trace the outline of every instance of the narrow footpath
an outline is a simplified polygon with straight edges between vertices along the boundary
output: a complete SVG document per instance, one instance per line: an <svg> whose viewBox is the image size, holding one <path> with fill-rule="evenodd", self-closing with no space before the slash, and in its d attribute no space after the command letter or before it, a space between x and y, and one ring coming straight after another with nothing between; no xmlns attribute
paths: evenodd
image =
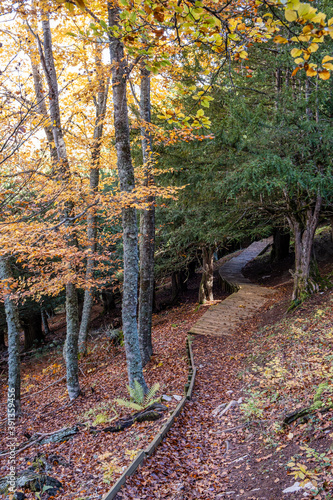
<svg viewBox="0 0 333 500"><path fill-rule="evenodd" d="M243 424L239 410L243 388L239 376L244 358L249 352L249 340L255 321L254 316L272 296L273 291L253 284L240 273L245 264L261 253L271 243L267 241L257 242L221 267L220 274L227 283L239 286L239 291L233 294L216 306L212 306L189 331L196 334L193 346L195 361L198 371L193 398L185 407L182 413L154 455L148 459L128 481L115 498L128 500L155 499L193 500L200 499L244 499L277 500L282 498L281 489L282 485L267 479L267 471L261 470L261 453L253 435ZM256 473L251 472L252 462L256 464ZM246 476L245 482L240 480Z"/></svg>

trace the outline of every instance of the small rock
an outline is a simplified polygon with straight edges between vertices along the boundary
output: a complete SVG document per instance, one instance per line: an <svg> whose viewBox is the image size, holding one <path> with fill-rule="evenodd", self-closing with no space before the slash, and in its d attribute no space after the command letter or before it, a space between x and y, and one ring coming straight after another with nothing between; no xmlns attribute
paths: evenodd
<svg viewBox="0 0 333 500"><path fill-rule="evenodd" d="M237 404L241 404L243 402L243 398L239 398L237 402L239 403Z"/></svg>
<svg viewBox="0 0 333 500"><path fill-rule="evenodd" d="M294 485L291 486L287 488L282 491L284 493L292 493L297 492L301 490L303 490L302 489L299 482L295 482Z"/></svg>
<svg viewBox="0 0 333 500"><path fill-rule="evenodd" d="M200 363L199 368L203 368L205 366L201 364Z"/></svg>
<svg viewBox="0 0 333 500"><path fill-rule="evenodd" d="M233 391L232 390L228 390L227 392L226 390L226 394L228 394L228 395L233 393Z"/></svg>
<svg viewBox="0 0 333 500"><path fill-rule="evenodd" d="M181 401L182 400L182 396L177 395L173 395L173 398L178 401Z"/></svg>
<svg viewBox="0 0 333 500"><path fill-rule="evenodd" d="M169 396L164 394L163 396L162 394L161 400L163 401L170 402L172 399L173 398Z"/></svg>
<svg viewBox="0 0 333 500"><path fill-rule="evenodd" d="M283 490L283 493L292 493L300 491L303 489L309 489L314 490L316 489L312 484L311 482L308 482L301 487L299 482L295 482L294 485L291 486Z"/></svg>

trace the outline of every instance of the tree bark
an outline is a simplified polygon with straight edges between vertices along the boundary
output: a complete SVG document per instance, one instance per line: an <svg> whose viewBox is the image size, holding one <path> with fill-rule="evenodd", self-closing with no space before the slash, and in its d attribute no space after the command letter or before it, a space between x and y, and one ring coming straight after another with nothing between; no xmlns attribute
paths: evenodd
<svg viewBox="0 0 333 500"><path fill-rule="evenodd" d="M99 79L99 91L95 101L96 114L93 138L92 157L92 167L90 173L90 190L91 198L94 199L98 193L99 175L99 169L101 144L108 92L109 85L105 80L103 75L102 68L101 54L97 52L96 61L96 68ZM97 249L97 226L96 207L94 206L89 209L87 220L87 235L90 246L89 250L90 254L87 259L86 274L86 278L87 284L93 278L94 266L94 255ZM93 302L93 292L90 285L85 290L81 321L79 335L79 352L86 355L87 349L87 339L90 319Z"/></svg>
<svg viewBox="0 0 333 500"><path fill-rule="evenodd" d="M140 348L143 367L147 364L153 352L151 332L152 326L152 317L154 286L154 257L155 235L155 208L154 204L155 200L153 196L148 196L149 207L141 211L140 218L140 279L139 302L138 324ZM148 126L151 121L150 80L150 72L143 66L141 71L140 115L142 122L141 130L143 163L145 172L144 186L149 188L153 181L151 171L153 158L152 143L152 138Z"/></svg>
<svg viewBox="0 0 333 500"><path fill-rule="evenodd" d="M123 330L128 372L129 383L132 388L136 379L146 392L147 388L143 374L137 326L137 298L138 276L138 235L136 209L130 205L122 209L123 244L124 266L122 313ZM115 137L117 157L117 164L121 190L128 193L133 191L135 184L130 145L127 98L127 82L128 68L123 45L119 39L110 36L109 41L112 75ZM118 26L119 8L114 8L113 3L108 2L108 17L110 29Z"/></svg>
<svg viewBox="0 0 333 500"><path fill-rule="evenodd" d="M4 302L8 334L8 401L7 408L8 420L11 420L14 414L15 418L21 414L21 396L20 391L21 387L20 376L20 333L21 329L19 319L18 307L16 303L10 296L10 286L9 282L12 277L12 273L8 257L0 256L0 279L3 280L4 294ZM12 406L14 403L14 409Z"/></svg>
<svg viewBox="0 0 333 500"><path fill-rule="evenodd" d="M213 266L214 248L205 246L202 249L202 256L203 262L202 269L203 267L202 277L199 289L199 303L203 304L207 301L213 301Z"/></svg>
<svg viewBox="0 0 333 500"><path fill-rule="evenodd" d="M44 308L41 308L41 315L42 323L45 335L49 335L51 332L49 327L48 320L46 312Z"/></svg>
<svg viewBox="0 0 333 500"><path fill-rule="evenodd" d="M61 182L67 184L71 176L67 153L61 125L58 84L54 61L51 31L48 13L44 12L42 21L43 37L43 49L38 38L38 47L49 90L49 107L53 136L54 141L57 153L57 174ZM66 284L66 321L67 327L65 347L64 346L65 353L67 376L67 387L70 399L74 399L79 395L80 391L78 372L78 338L79 330L78 307L78 300L76 286L70 282ZM74 214L74 204L70 199L65 206L62 215L69 221L70 217ZM67 246L72 246L76 243L73 235L68 238ZM72 263L69 263L69 267L74 271ZM70 221L66 225L71 226Z"/></svg>
<svg viewBox="0 0 333 500"><path fill-rule="evenodd" d="M294 284L292 299L294 301L301 302L309 295L319 290L319 285L315 276L311 271L311 260L313 244L315 233L318 223L322 201L322 197L318 195L313 206L308 208L302 212L301 216L299 211L297 216L291 211L288 216L288 221L293 232L295 240L295 261Z"/></svg>
<svg viewBox="0 0 333 500"><path fill-rule="evenodd" d="M44 338L42 330L42 318L41 311L33 310L29 315L25 315L24 319L22 320L22 324L24 332L24 347L25 351L29 350L33 345L36 340L40 344Z"/></svg>
<svg viewBox="0 0 333 500"><path fill-rule="evenodd" d="M37 105L38 112L44 117L45 121L44 126L44 130L47 141L49 147L51 159L54 163L57 163L58 159L57 151L54 142L52 127L45 100L45 92L44 94L42 75L41 76L39 65L34 62L32 53L30 56L34 83L34 87Z"/></svg>
<svg viewBox="0 0 333 500"><path fill-rule="evenodd" d="M290 231L283 228L279 228L275 227L273 233L273 245L271 259L273 262L278 262L289 256L290 236Z"/></svg>

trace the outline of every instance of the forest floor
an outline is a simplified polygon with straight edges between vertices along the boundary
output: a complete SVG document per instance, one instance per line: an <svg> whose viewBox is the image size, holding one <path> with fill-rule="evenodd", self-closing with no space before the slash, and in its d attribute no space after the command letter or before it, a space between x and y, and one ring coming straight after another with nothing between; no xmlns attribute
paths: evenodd
<svg viewBox="0 0 333 500"><path fill-rule="evenodd" d="M193 397L153 456L129 479L118 495L117 499L249 499L266 500L313 498L333 498L332 463L333 411L319 411L332 405L333 371L332 365L333 323L333 292L329 290L312 297L296 310L287 313L292 289L289 270L292 265L292 258L274 266L265 255L247 265L243 273L253 281L276 288L276 294L254 317L244 323L233 337L221 338L196 336L193 345L198 373ZM61 354L61 341L63 337L63 316L55 317L56 342L54 346L54 335L44 350L23 358L23 414L16 427L18 443L26 442L29 435L52 432L64 427L79 425L79 432L70 441L29 447L17 454L18 470L24 469L33 463L38 453L46 456L57 455L49 474L62 482L64 489L56 498L83 500L101 499L139 450L147 445L169 415L155 422L138 423L122 432L90 434L89 427L93 425L99 429L106 427L117 411L121 417L126 414L114 401L117 397L128 397L126 389L126 365L123 347L110 345L108 326L97 307L88 356L79 361L83 394L73 403L68 403L65 381L65 369ZM155 382L162 384L160 394L182 395L187 376L185 341L189 329L210 306L197 306L197 296L200 274L188 282L188 290L181 294L178 305L154 315L154 357L144 370L149 387ZM281 425L284 417L296 410L311 406L315 398L320 410L285 427ZM293 493L282 492L302 479L318 487L316 492L306 488ZM326 276L333 271L333 263L330 255L321 262L321 270ZM220 404L235 402L222 417L213 413ZM0 428L1 450L8 450L7 432L4 426ZM2 373L1 410L5 418L5 373ZM1 460L0 477L8 472L7 456ZM176 406L177 400L173 397L169 404L169 412ZM216 285L216 299L225 298ZM34 493L26 491L26 498L38 498Z"/></svg>
<svg viewBox="0 0 333 500"><path fill-rule="evenodd" d="M326 411L332 404L333 380L332 356L333 338L333 292L329 290L311 297L299 308L288 313L292 288L290 270L293 260L292 255L282 263L271 264L267 253L247 265L244 274L255 282L276 288L277 294L250 320L245 322L233 337L223 338L196 336L193 344L195 361L198 371L193 399L186 407L160 447L128 481L116 498L125 500L152 499L195 500L200 499L239 499L268 500L316 498L333 498L333 450L331 446L333 435L333 409ZM322 258L320 266L323 275L331 275L333 268L330 242L328 252L321 249L328 243L325 235L324 245L319 245L317 249ZM295 411L310 407L316 401L318 410L284 427L283 419ZM215 411L220 404L234 402L229 410L219 418Z"/></svg>

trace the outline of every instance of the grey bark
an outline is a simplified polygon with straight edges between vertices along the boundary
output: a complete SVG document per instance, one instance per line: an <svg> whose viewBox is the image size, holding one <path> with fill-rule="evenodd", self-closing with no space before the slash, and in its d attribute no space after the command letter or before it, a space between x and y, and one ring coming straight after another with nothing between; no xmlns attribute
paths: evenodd
<svg viewBox="0 0 333 500"><path fill-rule="evenodd" d="M39 113L43 116L45 120L44 125L44 130L47 141L49 148L52 161L56 163L58 161L58 157L56 148L54 142L52 127L50 121L50 119L45 100L45 92L44 94L42 75L41 76L39 65L34 62L32 56L30 55L34 85L35 94L37 103L37 108Z"/></svg>
<svg viewBox="0 0 333 500"><path fill-rule="evenodd" d="M313 205L302 212L298 211L298 216L293 212L290 211L287 218L295 239L295 271L293 275L294 279L294 285L292 297L292 301L303 301L305 297L319 290L319 286L315 276L311 274L311 260L313 244L316 229L318 224L322 201L322 197L318 195ZM288 208L290 208L290 201L287 200Z"/></svg>
<svg viewBox="0 0 333 500"><path fill-rule="evenodd" d="M96 59L96 66L99 76L99 91L95 101L95 105L96 113L93 140L92 153L92 167L90 173L90 189L91 197L94 198L98 192L100 155L104 121L109 86L107 81L103 77L101 65L101 58L99 54ZM86 274L86 281L89 282L93 278L94 264L94 255L97 249L97 226L96 207L92 206L88 213L87 220L87 233L88 241L90 246L89 250L90 254L87 259ZM87 339L90 319L93 302L93 293L90 285L85 291L79 335L79 352L86 355L87 347Z"/></svg>
<svg viewBox="0 0 333 500"><path fill-rule="evenodd" d="M153 352L151 331L152 327L152 317L154 286L154 258L155 236L155 214L154 197L149 195L148 199L149 207L141 211L140 218L140 278L139 303L138 324L140 348L143 367L147 364ZM142 144L142 149L144 169L144 185L149 188L153 184L153 180L151 172L153 159L152 142L151 134L147 125L151 122L150 76L149 71L143 66L141 71L140 115L142 122L141 130Z"/></svg>
<svg viewBox="0 0 333 500"><path fill-rule="evenodd" d="M41 308L41 316L44 332L45 335L49 335L51 332L49 327L48 320L46 312L44 308Z"/></svg>
<svg viewBox="0 0 333 500"><path fill-rule="evenodd" d="M122 313L123 330L129 381L130 386L133 386L136 379L145 390L147 389L143 374L137 326L137 298L138 276L138 233L136 211L134 207L129 206L122 209L123 244L124 270ZM123 45L120 39L110 36L109 42L112 73L112 80L114 115L115 138L117 157L117 165L121 191L130 192L135 188L134 172L131 155L128 116L127 91L127 82L128 68ZM118 25L119 8L114 8L114 4L108 1L108 17L110 29Z"/></svg>
<svg viewBox="0 0 333 500"><path fill-rule="evenodd" d="M61 125L58 84L53 55L52 39L49 19L48 14L44 13L44 18L42 22L43 36L43 49L38 39L38 47L43 68L45 73L49 94L49 109L51 121L53 137L57 154L57 173L60 181L66 183L70 178L70 171L65 142ZM78 338L79 330L78 307L78 300L76 287L71 283L66 283L66 319L67 329L66 340L64 349L65 353L67 377L67 387L69 396L71 400L77 397L80 392L78 373ZM68 201L64 208L62 216L69 218L74 214L74 206L72 201ZM68 240L68 246L75 245L75 239L72 235ZM73 265L69 263L70 268Z"/></svg>
<svg viewBox="0 0 333 500"><path fill-rule="evenodd" d="M202 266L203 270L202 274L202 278L199 289L199 303L204 303L207 301L213 301L213 265L214 247L208 247L204 246L202 249L202 256L203 264Z"/></svg>
<svg viewBox="0 0 333 500"><path fill-rule="evenodd" d="M8 420L18 417L21 413L21 399L20 388L21 384L20 379L20 357L19 350L20 346L19 341L20 333L21 329L19 319L18 307L14 299L11 298L10 293L10 288L4 284L5 289L4 302L7 326L8 334L8 395L7 410ZM6 281L12 279L12 274L9 261L7 257L1 255L0 260L0 279Z"/></svg>

